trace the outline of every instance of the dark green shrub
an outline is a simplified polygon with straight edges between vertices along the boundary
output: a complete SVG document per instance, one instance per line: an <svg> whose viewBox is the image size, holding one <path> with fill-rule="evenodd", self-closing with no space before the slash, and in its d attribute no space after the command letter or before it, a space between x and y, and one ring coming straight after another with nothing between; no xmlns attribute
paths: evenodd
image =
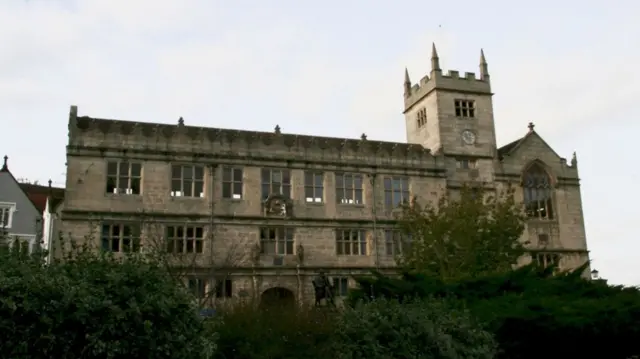
<svg viewBox="0 0 640 359"><path fill-rule="evenodd" d="M4 252L0 257L0 354L2 358L58 359L87 358L205 358L213 353L213 341L204 336L203 325L191 298L160 266L137 257L128 257L118 260L111 257L93 255L86 251L76 255L74 259L45 266L36 258Z"/></svg>
<svg viewBox="0 0 640 359"><path fill-rule="evenodd" d="M361 303L347 310L338 318L336 323L334 344L335 358L340 359L456 359L487 359L494 358L496 345L491 335L472 321L466 312L452 308L442 301L434 300L408 300L403 303L393 300L379 299L371 302Z"/></svg>
<svg viewBox="0 0 640 359"><path fill-rule="evenodd" d="M533 266L527 266L511 272L448 283L420 275L406 273L400 280L379 275L358 279L362 289L353 293L352 302L358 299L370 300L374 297L397 298L402 301L416 296L425 297L434 296L448 299L452 303L458 302L460 306L464 306L494 334L500 349L499 358L518 359L538 358L551 355L559 357L590 357L596 352L612 359L625 359L632 355L640 353L640 342L634 339L640 337L640 291L634 287L610 286L602 282L586 280L581 277L584 267L562 275L552 276L552 268L544 270Z"/></svg>
<svg viewBox="0 0 640 359"><path fill-rule="evenodd" d="M309 359L332 358L330 347L332 336L333 321L336 313L325 309L275 308L260 309L250 305L236 307L222 312L208 322L211 331L216 332L218 337L216 358L225 359Z"/></svg>

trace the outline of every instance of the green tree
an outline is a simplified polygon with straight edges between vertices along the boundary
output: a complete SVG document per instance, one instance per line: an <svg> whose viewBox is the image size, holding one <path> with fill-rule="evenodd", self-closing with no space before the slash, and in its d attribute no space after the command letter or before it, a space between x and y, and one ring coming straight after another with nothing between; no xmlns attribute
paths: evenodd
<svg viewBox="0 0 640 359"><path fill-rule="evenodd" d="M398 218L400 228L405 238L410 238L412 244L396 259L405 270L415 271L447 281L467 277L473 277L489 273L510 270L525 252L524 244L518 241L524 229L524 216L521 206L514 200L513 191L509 190L495 195L489 194L481 195L468 186L461 190L459 199L442 196L437 203L427 203L423 205L416 202L404 206Z"/></svg>
<svg viewBox="0 0 640 359"><path fill-rule="evenodd" d="M0 357L16 359L25 358L150 358L206 358L213 355L214 343L207 333L191 296L168 275L162 265L140 255L117 257L107 254L98 254L85 247L68 254L64 260L43 266L40 256L46 253L30 256L18 251L5 251L0 254L0 344Z"/></svg>
<svg viewBox="0 0 640 359"><path fill-rule="evenodd" d="M335 359L459 359L490 359L495 357L497 347L492 335L471 319L466 311L453 308L443 301L434 299L411 299L401 303L395 300L387 300L382 298L369 302L361 302L352 308L348 308L337 320L335 327L335 336L333 342Z"/></svg>

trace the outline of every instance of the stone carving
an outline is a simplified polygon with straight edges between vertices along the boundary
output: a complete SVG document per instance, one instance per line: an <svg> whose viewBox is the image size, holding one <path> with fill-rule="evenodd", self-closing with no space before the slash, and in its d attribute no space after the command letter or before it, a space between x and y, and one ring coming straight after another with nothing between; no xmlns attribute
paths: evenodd
<svg viewBox="0 0 640 359"><path fill-rule="evenodd" d="M264 205L264 212L266 216L273 216L287 218L291 217L291 202L286 198L278 194L274 194L276 195L271 195L265 200Z"/></svg>
<svg viewBox="0 0 640 359"><path fill-rule="evenodd" d="M304 248L302 244L298 244L297 248L296 249L296 253L298 258L298 262L301 266L304 262Z"/></svg>

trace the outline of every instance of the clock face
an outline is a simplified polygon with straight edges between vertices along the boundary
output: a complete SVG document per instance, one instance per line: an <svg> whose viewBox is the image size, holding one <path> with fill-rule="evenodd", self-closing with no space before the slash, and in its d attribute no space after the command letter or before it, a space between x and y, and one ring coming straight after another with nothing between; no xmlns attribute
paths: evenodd
<svg viewBox="0 0 640 359"><path fill-rule="evenodd" d="M466 130L462 132L462 139L465 144L470 145L474 144L476 140L476 136L473 132L469 130Z"/></svg>

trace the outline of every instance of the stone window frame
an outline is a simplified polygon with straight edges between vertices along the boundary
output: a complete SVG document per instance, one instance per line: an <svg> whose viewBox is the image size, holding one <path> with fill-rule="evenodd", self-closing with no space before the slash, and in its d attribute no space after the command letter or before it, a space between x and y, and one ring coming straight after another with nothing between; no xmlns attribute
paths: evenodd
<svg viewBox="0 0 640 359"><path fill-rule="evenodd" d="M325 180L324 175L324 171L320 170L304 170L304 180L305 202L308 203L320 204L324 203L324 187ZM319 178L320 182L317 182Z"/></svg>
<svg viewBox="0 0 640 359"><path fill-rule="evenodd" d="M133 253L141 251L141 227L135 223L119 222L102 222L100 229L100 233L101 249L104 251L118 253Z"/></svg>
<svg viewBox="0 0 640 359"><path fill-rule="evenodd" d="M456 98L454 101L454 106L455 116L459 118L467 119L471 119L476 118L476 101L472 99L468 99Z"/></svg>
<svg viewBox="0 0 640 359"><path fill-rule="evenodd" d="M186 279L187 288L191 294L198 299L203 299L207 297L207 280L199 276L193 275L189 275Z"/></svg>
<svg viewBox="0 0 640 359"><path fill-rule="evenodd" d="M165 235L166 253L173 254L204 254L204 243L206 236L206 229L204 225L195 224L191 225L177 224L170 224L165 226Z"/></svg>
<svg viewBox="0 0 640 359"><path fill-rule="evenodd" d="M426 125L427 121L427 117L426 108L422 107L424 108L422 108L416 112L416 119L417 127L420 128L424 127Z"/></svg>
<svg viewBox="0 0 640 359"><path fill-rule="evenodd" d="M525 208L525 213L529 220L556 221L557 217L555 202L555 179L547 165L539 160L533 160L526 165L523 169L520 183L523 193L523 204ZM532 183L537 180L542 180L542 183ZM539 178L530 179L526 177L533 176ZM540 201L541 196L546 197ZM534 205L538 210L533 209Z"/></svg>
<svg viewBox="0 0 640 359"><path fill-rule="evenodd" d="M383 253L387 256L391 256L402 255L411 250L411 245L413 241L410 235L403 234L401 230L395 229L385 229L384 232L385 252Z"/></svg>
<svg viewBox="0 0 640 359"><path fill-rule="evenodd" d="M531 254L532 260L542 267L545 268L553 264L557 265L556 266L556 270L561 270L561 265L562 255L556 252L542 251L538 251Z"/></svg>
<svg viewBox="0 0 640 359"><path fill-rule="evenodd" d="M142 194L142 183L143 165L141 161L134 161L117 159L115 160L107 160L106 167L106 180L105 193L108 195L121 195L138 196ZM122 181L126 182L126 185L122 185ZM126 171L126 175L122 173Z"/></svg>
<svg viewBox="0 0 640 359"><path fill-rule="evenodd" d="M349 277L347 276L333 276L332 279L332 283L334 290L334 296L339 297L344 297L348 296L348 293L350 288L349 283Z"/></svg>
<svg viewBox="0 0 640 359"><path fill-rule="evenodd" d="M172 162L170 170L171 181L170 184L170 195L174 198L205 198L205 188L206 166L201 164L173 163ZM185 194L185 184L190 184L189 194ZM191 171L190 174L185 172L185 168ZM178 168L180 172L180 174L175 173Z"/></svg>
<svg viewBox="0 0 640 359"><path fill-rule="evenodd" d="M231 298L233 295L233 282L231 278L227 277L222 277L218 278L214 278L215 284L215 294L216 298Z"/></svg>
<svg viewBox="0 0 640 359"><path fill-rule="evenodd" d="M244 196L244 168L241 166L237 166L223 165L221 169L221 182L222 186L221 193L221 197L225 199L236 200L242 200ZM229 194L225 194L226 191Z"/></svg>
<svg viewBox="0 0 640 359"><path fill-rule="evenodd" d="M341 256L367 256L369 247L367 235L367 231L363 229L341 228L340 229L336 229L335 234L336 255Z"/></svg>
<svg viewBox="0 0 640 359"><path fill-rule="evenodd" d="M364 174L352 172L343 172L334 172L335 180L335 192L337 204L344 205L351 205L360 206L364 204Z"/></svg>
<svg viewBox="0 0 640 359"><path fill-rule="evenodd" d="M456 169L464 171L469 170L477 169L477 166L478 162L476 158L468 157L458 157L455 159L456 163Z"/></svg>
<svg viewBox="0 0 640 359"><path fill-rule="evenodd" d="M410 188L410 177L394 175L392 176L385 176L383 179L384 203L387 209L394 209L401 205L410 203L412 198ZM400 197L396 204L396 196Z"/></svg>
<svg viewBox="0 0 640 359"><path fill-rule="evenodd" d="M295 254L295 227L279 226L264 226L259 228L260 252L261 255L274 255L278 256L293 255Z"/></svg>
<svg viewBox="0 0 640 359"><path fill-rule="evenodd" d="M270 195L280 195L287 199L292 199L292 174L290 169L273 167L262 167L260 174L261 196L262 200L266 200ZM280 181L274 181L274 174L278 172L280 175ZM269 176L269 180L265 181L265 175L268 170ZM274 192L277 187L278 191Z"/></svg>
<svg viewBox="0 0 640 359"><path fill-rule="evenodd" d="M14 214L16 211L16 203L12 202L0 202L0 229L11 229L13 224Z"/></svg>

